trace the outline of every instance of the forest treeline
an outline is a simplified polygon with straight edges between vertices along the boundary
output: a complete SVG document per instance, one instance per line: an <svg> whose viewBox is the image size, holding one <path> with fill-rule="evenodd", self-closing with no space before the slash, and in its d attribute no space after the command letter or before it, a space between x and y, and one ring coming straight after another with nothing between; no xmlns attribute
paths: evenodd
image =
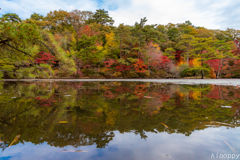
<svg viewBox="0 0 240 160"><path fill-rule="evenodd" d="M58 10L52 11L45 16L33 12L29 19L22 20L16 13L9 13L5 14L0 17L0 78L180 78L184 77L213 78L240 78L240 72L239 48L240 30L233 29L219 30L213 30L195 26L189 21L182 23L174 24L170 23L166 25L156 24L150 25L146 24L147 18L143 18L132 26L121 24L118 26L113 26L114 22L113 18L104 9L100 9L95 12L75 10L69 12L62 10Z"/></svg>

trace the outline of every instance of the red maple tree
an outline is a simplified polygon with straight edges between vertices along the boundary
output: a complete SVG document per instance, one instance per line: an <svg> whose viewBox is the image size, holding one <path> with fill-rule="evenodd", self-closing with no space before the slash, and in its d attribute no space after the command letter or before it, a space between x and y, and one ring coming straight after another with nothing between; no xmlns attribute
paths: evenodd
<svg viewBox="0 0 240 160"><path fill-rule="evenodd" d="M54 56L49 53L47 53L42 51L37 54L38 58L35 59L35 62L38 64L50 64L51 65L56 63L55 60L55 56Z"/></svg>

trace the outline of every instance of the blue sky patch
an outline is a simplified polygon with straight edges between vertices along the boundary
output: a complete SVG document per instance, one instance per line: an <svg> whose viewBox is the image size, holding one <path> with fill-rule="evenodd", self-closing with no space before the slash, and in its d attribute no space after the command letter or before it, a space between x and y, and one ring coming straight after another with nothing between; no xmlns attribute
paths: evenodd
<svg viewBox="0 0 240 160"><path fill-rule="evenodd" d="M132 25L141 18L147 17L148 21L147 24L154 24L183 23L187 20L189 20L196 26L201 26L210 29L224 29L231 28L240 29L239 20L240 11L238 8L240 2L233 0L210 0L201 0L203 1L195 0L171 0L165 1L147 0L118 0L114 1L108 0L87 0L89 1L81 0L71 0L67 1L61 0L43 0L39 1L25 0L0 0L0 15L8 13L16 13L23 19L29 18L32 13L35 12L40 14L45 15L51 11L62 9L62 10L69 11L76 9L84 11L90 11L94 12L98 9L104 9L109 12L110 17L112 17L115 21L114 25L117 26L121 23Z"/></svg>

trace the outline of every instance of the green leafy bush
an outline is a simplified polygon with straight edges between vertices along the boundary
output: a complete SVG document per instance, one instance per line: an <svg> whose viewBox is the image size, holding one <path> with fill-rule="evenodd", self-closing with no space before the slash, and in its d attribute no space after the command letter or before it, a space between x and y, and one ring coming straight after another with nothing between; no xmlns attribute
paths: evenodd
<svg viewBox="0 0 240 160"><path fill-rule="evenodd" d="M0 71L0 79L4 78L3 77L3 73L4 72Z"/></svg>
<svg viewBox="0 0 240 160"><path fill-rule="evenodd" d="M28 79L29 78L35 78L35 75L33 73L35 69L34 67L29 67L31 68L20 68L17 70L16 71L16 78L20 79L24 78Z"/></svg>
<svg viewBox="0 0 240 160"><path fill-rule="evenodd" d="M49 64L40 64L40 68L41 67L39 71L37 72L38 78L49 78L54 75L54 72L52 68Z"/></svg>

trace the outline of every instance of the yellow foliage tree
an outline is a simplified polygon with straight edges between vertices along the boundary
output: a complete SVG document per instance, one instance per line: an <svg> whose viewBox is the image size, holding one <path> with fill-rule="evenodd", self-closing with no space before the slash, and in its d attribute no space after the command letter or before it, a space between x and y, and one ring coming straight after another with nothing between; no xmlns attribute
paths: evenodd
<svg viewBox="0 0 240 160"><path fill-rule="evenodd" d="M109 32L111 33L106 34L106 45L105 46L109 48L111 47L115 47L117 44L117 43L115 39L115 34L113 32Z"/></svg>
<svg viewBox="0 0 240 160"><path fill-rule="evenodd" d="M182 60L178 62L178 66L180 66L184 64L188 65L187 64L187 62Z"/></svg>
<svg viewBox="0 0 240 160"><path fill-rule="evenodd" d="M191 60L191 66L194 67L200 67L201 65L201 61L199 59L201 58L195 58Z"/></svg>
<svg viewBox="0 0 240 160"><path fill-rule="evenodd" d="M117 43L115 39L115 34L113 32L109 32L111 33L108 33L105 35L106 39L106 43L104 47L103 49L102 47L102 51L104 55L106 55L111 54L111 50L118 45L117 44Z"/></svg>
<svg viewBox="0 0 240 160"><path fill-rule="evenodd" d="M190 92L190 97L194 99L195 100L200 100L201 95L201 91L194 91Z"/></svg>

